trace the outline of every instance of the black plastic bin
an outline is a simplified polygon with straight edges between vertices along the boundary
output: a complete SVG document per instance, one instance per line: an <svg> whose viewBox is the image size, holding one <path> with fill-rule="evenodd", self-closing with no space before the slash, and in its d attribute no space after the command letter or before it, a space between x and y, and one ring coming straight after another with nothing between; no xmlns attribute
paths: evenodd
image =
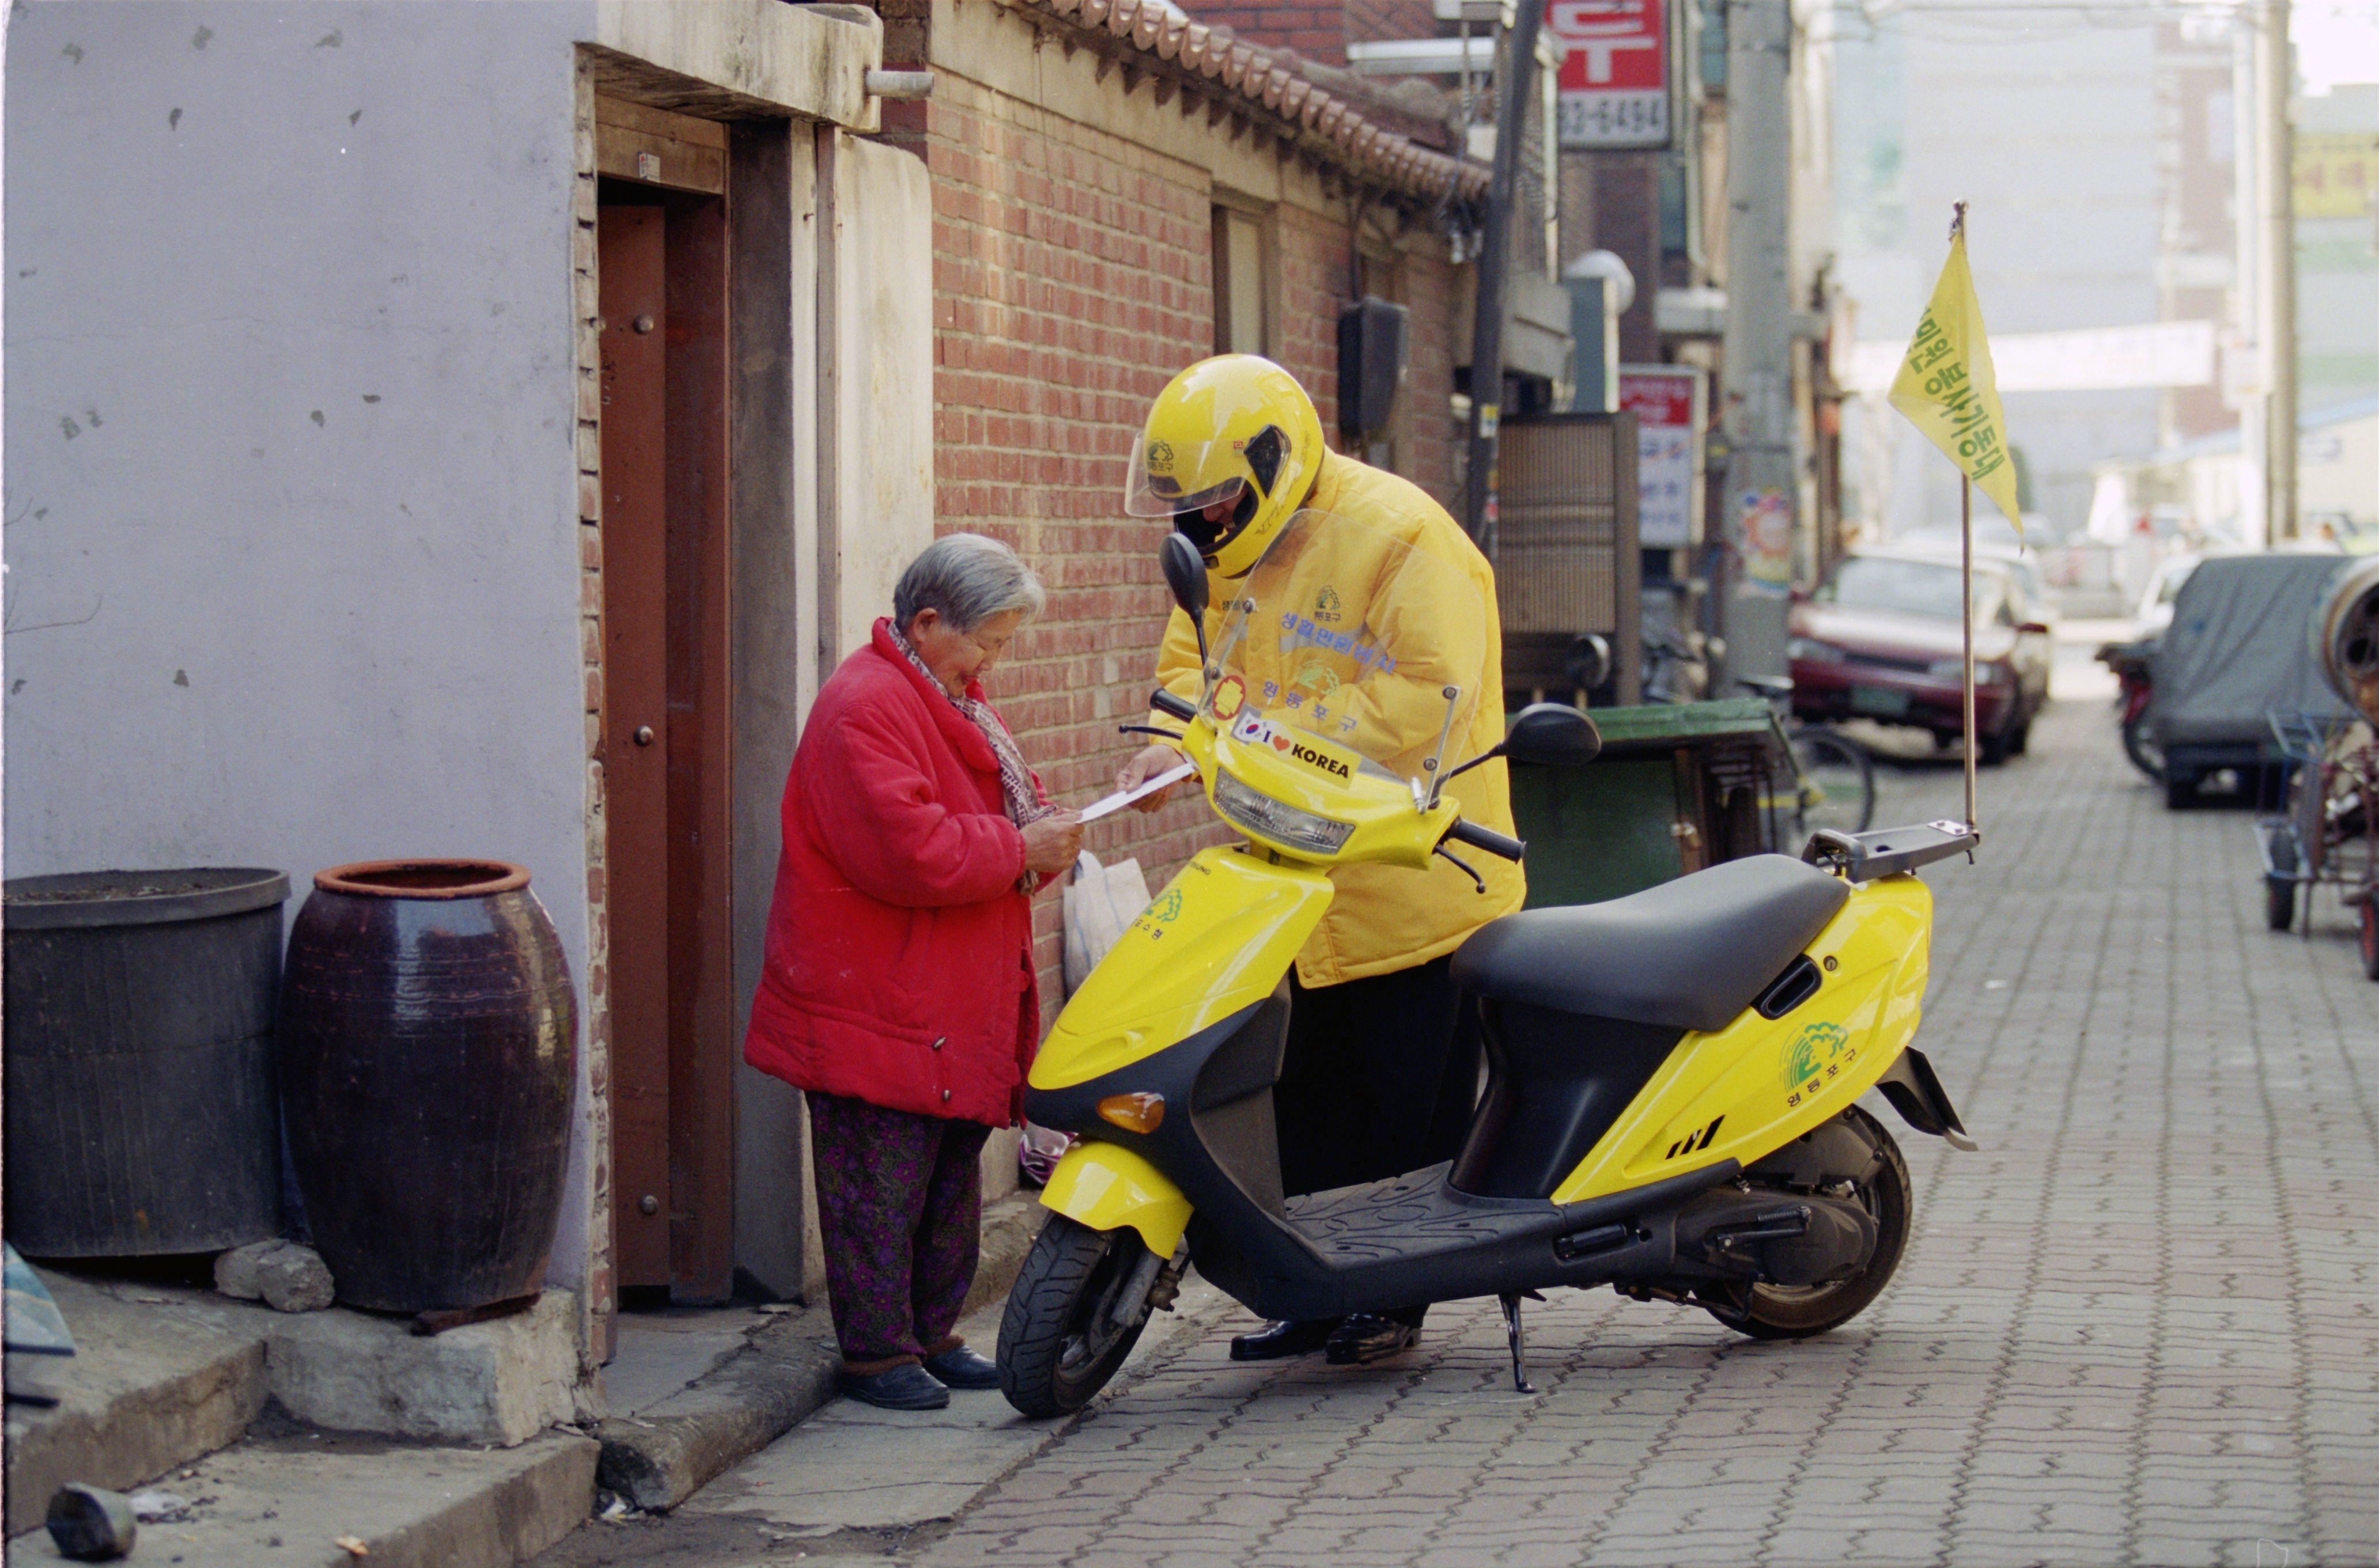
<svg viewBox="0 0 2379 1568"><path fill-rule="evenodd" d="M272 1039L288 881L282 873L249 867L149 872L114 871L8 879L5 886L6 1224L10 1241L28 1257L128 1257L219 1250L277 1235L281 1221L280 1141Z"/></svg>

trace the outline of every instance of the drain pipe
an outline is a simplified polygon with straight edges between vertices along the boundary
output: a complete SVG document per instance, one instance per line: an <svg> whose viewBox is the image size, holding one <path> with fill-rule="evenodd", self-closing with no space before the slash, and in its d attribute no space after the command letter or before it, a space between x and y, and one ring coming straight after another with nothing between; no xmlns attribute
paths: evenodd
<svg viewBox="0 0 2379 1568"><path fill-rule="evenodd" d="M1538 38L1545 8L1544 0L1517 0L1516 18L1506 37L1496 80L1497 117L1485 234L1479 259L1469 384L1471 411L1463 525L1491 564L1495 559L1496 470L1503 380L1503 337L1516 175L1527 108L1533 91Z"/></svg>

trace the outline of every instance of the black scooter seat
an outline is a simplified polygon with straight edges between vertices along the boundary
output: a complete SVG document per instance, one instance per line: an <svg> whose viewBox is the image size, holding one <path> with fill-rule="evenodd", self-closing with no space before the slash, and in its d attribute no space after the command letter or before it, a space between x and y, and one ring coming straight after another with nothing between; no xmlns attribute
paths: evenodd
<svg viewBox="0 0 2379 1568"><path fill-rule="evenodd" d="M1850 887L1842 879L1785 855L1763 854L1724 862L1632 895L1600 903L1525 911L1491 922L1467 939L1453 958L1452 975L1464 989L1496 1001L1530 1005L1569 1013L1709 1032L1731 1024L1820 932L1847 900Z"/></svg>

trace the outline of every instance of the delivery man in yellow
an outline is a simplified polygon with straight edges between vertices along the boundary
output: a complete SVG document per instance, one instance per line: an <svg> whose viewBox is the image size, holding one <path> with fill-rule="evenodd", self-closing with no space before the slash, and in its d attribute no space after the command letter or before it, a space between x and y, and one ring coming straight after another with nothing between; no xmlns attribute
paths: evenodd
<svg viewBox="0 0 2379 1568"><path fill-rule="evenodd" d="M1387 1178L1454 1157L1475 1104L1481 1047L1475 1017L1459 1007L1449 956L1474 929L1521 906L1525 889L1518 865L1478 856L1483 897L1469 874L1441 859L1426 873L1374 863L1333 868L1337 896L1290 974L1290 1021L1275 1108L1285 1191L1291 1196ZM1444 510L1411 482L1328 449L1313 402L1286 370L1258 356L1228 355L1204 360L1177 374L1153 404L1130 468L1126 508L1135 515L1166 518L1202 550L1211 577L1210 640L1243 579L1298 512L1314 511L1359 523L1454 569L1432 576L1475 589L1418 607L1429 624L1418 629L1476 699L1445 752L1449 766L1499 743L1504 732L1499 628L1491 567ZM1272 1324L1232 1340L1234 1359L1268 1360L1325 1349L1331 1363L1369 1362L1413 1345L1428 1302L1387 1313ZM1377 561L1298 559L1293 575L1320 614L1350 629L1362 624ZM1446 787L1465 819L1509 835L1514 831L1503 764L1475 768ZM1373 757L1433 751L1446 711L1441 699L1372 718L1413 732L1366 739L1360 749ZM1176 609L1159 657L1159 683L1195 701L1201 681L1196 632ZM1177 752L1158 742L1130 759L1117 779L1127 789L1180 762ZM1143 812L1164 805L1171 789L1139 802Z"/></svg>

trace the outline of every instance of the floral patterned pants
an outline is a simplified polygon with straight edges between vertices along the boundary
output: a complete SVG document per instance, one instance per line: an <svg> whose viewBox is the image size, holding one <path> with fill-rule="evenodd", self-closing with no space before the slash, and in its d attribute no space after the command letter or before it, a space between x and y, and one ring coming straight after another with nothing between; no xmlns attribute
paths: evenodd
<svg viewBox="0 0 2379 1568"><path fill-rule="evenodd" d="M978 1263L981 1206L980 1152L990 1129L980 1123L915 1115L814 1092L807 1093L825 1271L838 1340L849 1371L868 1375L955 1345L952 1332Z"/></svg>

